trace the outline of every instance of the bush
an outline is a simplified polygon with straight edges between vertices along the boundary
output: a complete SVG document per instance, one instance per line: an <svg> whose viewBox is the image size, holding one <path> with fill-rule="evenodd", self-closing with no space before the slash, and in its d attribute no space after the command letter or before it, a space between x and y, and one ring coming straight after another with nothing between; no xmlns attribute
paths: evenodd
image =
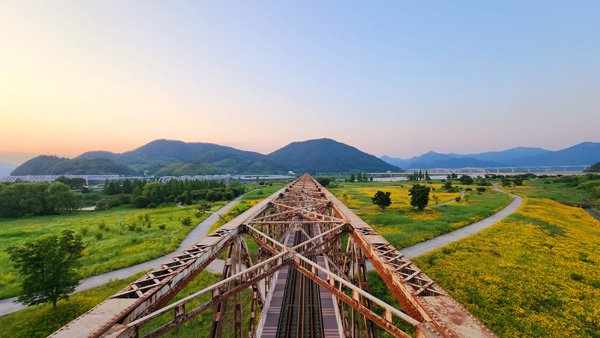
<svg viewBox="0 0 600 338"><path fill-rule="evenodd" d="M97 240L101 240L103 238L103 234L101 232L97 232L96 234L95 232L95 237Z"/></svg>
<svg viewBox="0 0 600 338"><path fill-rule="evenodd" d="M150 199L147 197L143 196L139 196L139 197L134 198L132 202L134 207L139 208L144 208L148 207L150 203Z"/></svg>
<svg viewBox="0 0 600 338"><path fill-rule="evenodd" d="M480 192L485 192L487 189L484 187L477 187L477 191Z"/></svg>
<svg viewBox="0 0 600 338"><path fill-rule="evenodd" d="M181 220L181 224L184 226L188 226L192 225L192 221L191 217L188 216Z"/></svg>
<svg viewBox="0 0 600 338"><path fill-rule="evenodd" d="M150 203L148 206L148 208L152 209L157 208L157 205L153 203Z"/></svg>
<svg viewBox="0 0 600 338"><path fill-rule="evenodd" d="M160 224L159 227L159 229L164 230L166 228L166 224Z"/></svg>
<svg viewBox="0 0 600 338"><path fill-rule="evenodd" d="M470 188L466 188L465 191L472 191L472 189Z"/></svg>
<svg viewBox="0 0 600 338"><path fill-rule="evenodd" d="M461 198L460 196L458 197L456 197L455 200L456 202L460 202Z"/></svg>

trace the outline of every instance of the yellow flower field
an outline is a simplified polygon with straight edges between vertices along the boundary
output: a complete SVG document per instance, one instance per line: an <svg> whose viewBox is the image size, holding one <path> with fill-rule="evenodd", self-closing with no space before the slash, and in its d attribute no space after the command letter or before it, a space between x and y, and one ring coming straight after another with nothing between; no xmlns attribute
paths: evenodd
<svg viewBox="0 0 600 338"><path fill-rule="evenodd" d="M552 200L528 198L519 211L489 229L414 260L416 264L470 311L501 337L598 337L600 333L600 223L580 208L566 206Z"/></svg>
<svg viewBox="0 0 600 338"><path fill-rule="evenodd" d="M403 248L435 237L472 223L486 217L503 208L511 200L508 195L493 191L488 187L484 193L473 191L467 192L469 200L463 199L458 203L453 200L462 194L458 192L447 192L442 183L424 184L433 188L430 194L429 206L422 211L410 206L409 190L414 182L369 182L367 183L349 183L330 189L333 194L382 235L393 245L397 248ZM378 191L390 192L392 204L383 211L372 203L371 197ZM433 194L437 195L439 203L453 201L449 205L434 206ZM469 187L475 191L476 186L463 186L455 185L460 190L465 190Z"/></svg>

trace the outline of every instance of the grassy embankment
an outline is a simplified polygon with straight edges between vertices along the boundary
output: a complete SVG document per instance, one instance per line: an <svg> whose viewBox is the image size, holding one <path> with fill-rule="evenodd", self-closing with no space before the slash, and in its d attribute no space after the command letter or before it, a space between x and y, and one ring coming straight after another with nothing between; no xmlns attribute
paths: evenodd
<svg viewBox="0 0 600 338"><path fill-rule="evenodd" d="M549 199L527 198L524 207L503 221L484 231L413 260L416 264L477 317L501 337L534 336L565 337L600 337L600 243L600 223L580 208L563 205Z"/></svg>
<svg viewBox="0 0 600 338"><path fill-rule="evenodd" d="M448 193L443 187L441 183L425 184L436 189L430 193L430 206L420 211L411 206L408 191L413 183L401 182L371 182L367 183L344 183L342 187L330 189L339 199L370 225L398 249L424 241L473 223L498 211L510 202L509 196L486 187L486 191L479 194L476 190L476 186L457 186L459 190L472 189L466 192L467 198L463 198L460 202L437 206L431 206L434 202L431 196L438 195L440 203L452 200L456 197L461 196L459 192ZM377 190L391 192L392 205L384 211L372 204L371 198Z"/></svg>
<svg viewBox="0 0 600 338"><path fill-rule="evenodd" d="M60 300L57 305L57 309L54 313L51 304L38 305L10 314L0 317L0 338L5 338L25 337L30 338L45 337L68 323L117 292L146 273L142 272L122 281L112 281L106 285L73 295L67 300ZM209 335L211 329L205 330L212 320L212 311L208 311L193 319L181 327L171 331L167 337L204 337ZM211 274L207 272L202 272L184 289L171 301L173 302L211 285L220 280L220 276ZM159 322L166 321L166 317L162 316L150 322L149 327L157 326ZM207 301L206 297L194 302L195 306L201 301Z"/></svg>
<svg viewBox="0 0 600 338"><path fill-rule="evenodd" d="M0 219L0 299L18 295L21 278L11 263L6 249L11 246L17 246L51 234L59 234L64 230L71 230L82 237L86 248L81 259L79 271L82 279L139 263L161 256L176 249L188 233L192 230L194 225L208 217L209 213L201 213L191 208L168 207L153 209L137 209L125 207L120 207L112 210L97 212L80 212L69 215L41 216L18 219ZM188 216L192 219L192 226L183 226L180 221ZM224 203L213 203L214 210L221 207Z"/></svg>
<svg viewBox="0 0 600 338"><path fill-rule="evenodd" d="M73 295L67 300L59 300L57 312L53 313L51 305L47 304L35 306L7 315L0 317L1 337L44 337L61 327L140 277L143 272L123 281L114 281L104 286ZM207 337L210 333L210 324L212 320L212 309L165 335L169 337ZM244 196L238 207L237 211L233 210L219 222L223 222L228 218L233 218L233 214L240 213L281 188L284 185L264 186L259 190ZM172 300L172 303L220 280L220 276L211 274L207 272L203 272ZM156 328L170 319L173 315L169 313L151 321L143 328L142 333L147 332L152 328ZM243 312L248 314L250 303L250 291L245 291L243 297ZM233 322L233 306L230 299L229 309L226 322ZM187 306L196 306L208 299L205 295ZM224 327L223 336L231 336L231 327ZM220 208L224 203L212 203L214 209L217 204ZM174 208L173 211L186 211L180 208ZM243 328L248 327L245 321ZM111 210L103 213L110 214ZM123 214L125 210L118 211ZM253 241L247 241L251 245Z"/></svg>

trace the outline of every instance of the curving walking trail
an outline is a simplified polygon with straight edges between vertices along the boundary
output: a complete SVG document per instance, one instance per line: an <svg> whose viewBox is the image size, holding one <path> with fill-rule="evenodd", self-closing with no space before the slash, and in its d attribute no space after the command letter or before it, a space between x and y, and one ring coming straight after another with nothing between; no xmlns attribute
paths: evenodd
<svg viewBox="0 0 600 338"><path fill-rule="evenodd" d="M502 209L490 216L472 224L458 229L454 231L450 232L400 250L401 253L408 258L416 257L444 246L450 243L461 239L481 231L493 225L514 212L522 205L524 199L521 197L504 191L499 188L498 183L496 183L491 187L495 190L509 195L513 197L512 201Z"/></svg>
<svg viewBox="0 0 600 338"><path fill-rule="evenodd" d="M82 280L76 289L75 293L103 285L114 279L125 279L139 272L153 269L194 244L204 238L214 223L218 220L220 215L224 214L242 198L245 194L231 201L196 226L182 242L177 250L166 255L149 261ZM499 189L497 182L492 188L497 191L508 194L513 197L512 201L500 211L477 222L451 232L400 250L407 258L416 257L483 230L491 226L517 210L523 204L523 198ZM18 298L14 297L0 300L0 316L21 310L27 306L13 302ZM223 260L215 259L206 269L212 273L222 273ZM368 263L368 269L372 271L372 266ZM450 203L455 200L452 200L439 205Z"/></svg>
<svg viewBox="0 0 600 338"><path fill-rule="evenodd" d="M219 218L219 216L224 214L236 204L243 196L252 191L250 191L232 200L228 203L196 226L181 243L178 249L168 254L152 260L106 273L81 280L74 293L76 293L103 285L112 280L118 279L120 280L125 279L139 272L144 271L151 270L166 262L170 259L204 238L212 226ZM23 309L28 306L15 302L18 297L16 297L0 300L0 316L14 312ZM222 273L223 262L215 261L208 266L207 270L212 273Z"/></svg>

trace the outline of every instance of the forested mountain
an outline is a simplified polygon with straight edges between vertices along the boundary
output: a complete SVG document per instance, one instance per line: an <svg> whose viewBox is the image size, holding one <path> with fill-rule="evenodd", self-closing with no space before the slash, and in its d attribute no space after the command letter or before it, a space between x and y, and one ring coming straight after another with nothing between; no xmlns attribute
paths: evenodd
<svg viewBox="0 0 600 338"><path fill-rule="evenodd" d="M594 163L600 159L600 143L586 142L572 147L557 151L551 151L540 148L524 147L518 147L502 151L488 152L465 155L451 153L449 154L442 154L434 152L429 152L425 154L408 159L401 159L384 156L380 158L390 164L402 166L404 169L419 168L423 169L436 168L488 167L505 166L535 166L558 165L577 165L590 164Z"/></svg>
<svg viewBox="0 0 600 338"><path fill-rule="evenodd" d="M46 175L48 170L54 165L59 163L70 160L66 158L61 158L56 156L52 156L40 155L25 162L13 170L11 173L12 176L33 175Z"/></svg>
<svg viewBox="0 0 600 338"><path fill-rule="evenodd" d="M94 174L103 175L111 174L126 175L135 175L138 173L127 166L109 159L104 158L92 159L79 158L75 159L60 158L55 156L51 156L41 155L30 160L24 163L11 172L11 176L36 175L58 175L69 174L76 175L81 174L96 175Z"/></svg>
<svg viewBox="0 0 600 338"><path fill-rule="evenodd" d="M509 163L512 165L529 165L533 166L556 165L590 165L600 161L600 143L589 142L585 142L559 151L551 151L543 154L517 159Z"/></svg>
<svg viewBox="0 0 600 338"><path fill-rule="evenodd" d="M319 139L300 142L294 142L266 156L275 162L283 164L298 173L329 173L358 171L375 172L398 171L401 169L383 161L372 155L363 152L355 148L331 139Z"/></svg>
<svg viewBox="0 0 600 338"><path fill-rule="evenodd" d="M254 173L267 173L284 172L285 168L269 161L266 156L255 152L244 151L229 147L208 143L186 143L181 141L165 140L156 140L134 150L120 154L101 151L86 152L78 158L111 158L117 161L149 174L155 174L164 167L172 168L164 172L168 172L182 166L186 166L185 172L193 172L192 166L186 165L186 161L201 161L218 169L218 173L245 173L249 170L255 169L260 171ZM201 174L206 171L213 171L205 165L195 174Z"/></svg>

